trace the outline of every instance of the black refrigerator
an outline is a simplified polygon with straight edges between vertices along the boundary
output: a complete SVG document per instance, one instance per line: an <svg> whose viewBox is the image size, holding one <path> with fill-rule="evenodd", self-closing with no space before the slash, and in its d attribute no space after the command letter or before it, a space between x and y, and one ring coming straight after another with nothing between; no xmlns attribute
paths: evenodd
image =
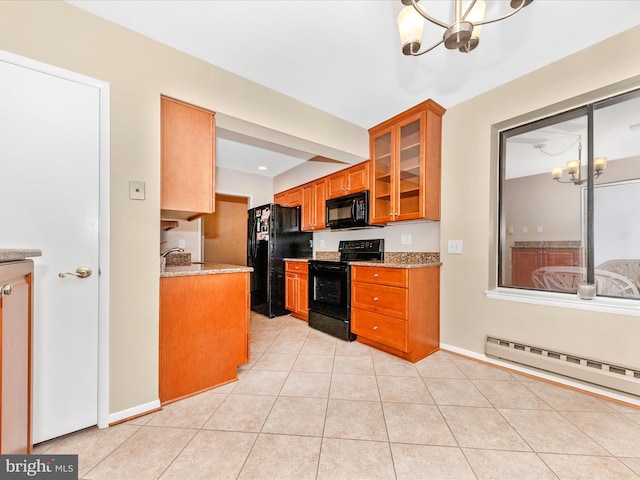
<svg viewBox="0 0 640 480"><path fill-rule="evenodd" d="M248 210L248 255L247 264L254 269L250 276L251 309L271 318L289 313L285 306L285 258L312 258L312 233L301 232L300 207L284 207L277 204L268 204Z"/></svg>

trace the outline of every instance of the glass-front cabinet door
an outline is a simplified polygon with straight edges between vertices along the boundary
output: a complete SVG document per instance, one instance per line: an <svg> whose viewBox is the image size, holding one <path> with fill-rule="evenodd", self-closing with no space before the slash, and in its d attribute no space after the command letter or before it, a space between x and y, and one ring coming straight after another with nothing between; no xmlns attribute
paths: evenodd
<svg viewBox="0 0 640 480"><path fill-rule="evenodd" d="M393 152L392 135L392 130L389 130L371 138L371 144L373 167L373 177L371 197L371 220L373 223L380 222L385 222L393 220L392 212L394 207L392 182L393 178L392 170L393 166L392 156Z"/></svg>
<svg viewBox="0 0 640 480"><path fill-rule="evenodd" d="M433 101L428 100L370 129L370 151L373 171L370 184L372 201L371 223L384 223L402 220L426 219L439 221L440 213L440 168L441 118L445 110Z"/></svg>
<svg viewBox="0 0 640 480"><path fill-rule="evenodd" d="M421 134L422 115L418 115L398 126L399 148L396 168L398 189L394 220L419 218L423 215L422 200L423 193L422 182L424 161L423 141Z"/></svg>

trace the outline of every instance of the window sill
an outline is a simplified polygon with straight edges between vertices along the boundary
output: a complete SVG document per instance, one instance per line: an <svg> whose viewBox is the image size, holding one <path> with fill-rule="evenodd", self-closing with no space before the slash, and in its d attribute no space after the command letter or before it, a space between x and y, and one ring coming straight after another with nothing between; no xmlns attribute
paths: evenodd
<svg viewBox="0 0 640 480"><path fill-rule="evenodd" d="M597 297L592 300L584 300L580 299L575 295L559 293L537 291L503 287L490 290L485 292L486 297L491 299L508 301L565 308L623 315L636 316L640 316L640 300L621 299L606 297Z"/></svg>

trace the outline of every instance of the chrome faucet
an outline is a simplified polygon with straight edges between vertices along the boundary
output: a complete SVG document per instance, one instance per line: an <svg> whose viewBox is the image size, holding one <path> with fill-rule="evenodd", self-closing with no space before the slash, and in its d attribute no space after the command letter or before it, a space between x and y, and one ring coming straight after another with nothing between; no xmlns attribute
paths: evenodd
<svg viewBox="0 0 640 480"><path fill-rule="evenodd" d="M165 257L169 254L175 252L180 252L180 253L184 252L184 249L182 248L177 247L173 247L171 248L170 248L161 253L161 257Z"/></svg>

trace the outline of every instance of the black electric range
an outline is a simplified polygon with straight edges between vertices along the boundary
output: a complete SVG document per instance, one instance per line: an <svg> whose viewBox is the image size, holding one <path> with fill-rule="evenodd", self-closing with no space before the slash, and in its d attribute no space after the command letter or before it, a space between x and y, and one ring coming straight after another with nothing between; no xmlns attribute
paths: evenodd
<svg viewBox="0 0 640 480"><path fill-rule="evenodd" d="M362 261L384 261L384 240L379 238L374 240L360 240L340 241L339 246L340 259L336 261L326 260L310 260L309 265L309 326L346 341L352 341L356 339L356 335L351 332L350 318L351 298L351 268L349 262Z"/></svg>

